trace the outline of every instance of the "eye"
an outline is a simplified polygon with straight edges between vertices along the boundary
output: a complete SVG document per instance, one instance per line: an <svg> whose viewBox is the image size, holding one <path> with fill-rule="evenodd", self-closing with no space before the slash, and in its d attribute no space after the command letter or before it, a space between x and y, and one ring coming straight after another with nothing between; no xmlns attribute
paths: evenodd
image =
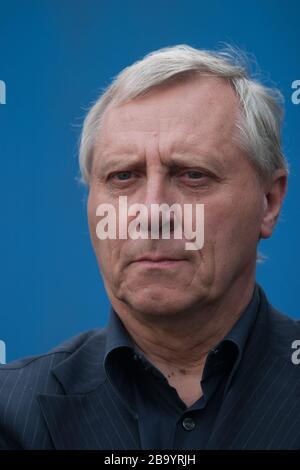
<svg viewBox="0 0 300 470"><path fill-rule="evenodd" d="M193 180L198 180L204 177L205 175L202 171L196 170L188 170L183 173L182 172L182 176L186 176L188 179Z"/></svg>
<svg viewBox="0 0 300 470"><path fill-rule="evenodd" d="M120 171L122 172L118 172L113 175L114 178L120 181L124 181L130 179L132 175L132 172L130 171Z"/></svg>
<svg viewBox="0 0 300 470"><path fill-rule="evenodd" d="M189 179L200 179L204 176L205 176L201 171L195 170L189 170L184 173Z"/></svg>

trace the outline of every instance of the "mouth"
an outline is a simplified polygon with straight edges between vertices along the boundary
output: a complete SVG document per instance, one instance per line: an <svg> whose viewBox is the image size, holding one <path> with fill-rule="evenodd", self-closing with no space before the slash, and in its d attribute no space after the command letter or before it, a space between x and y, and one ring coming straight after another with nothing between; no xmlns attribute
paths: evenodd
<svg viewBox="0 0 300 470"><path fill-rule="evenodd" d="M186 261L186 259L163 256L144 256L137 259L132 262L144 268L161 268L159 269L168 268L173 268L179 266L179 264Z"/></svg>

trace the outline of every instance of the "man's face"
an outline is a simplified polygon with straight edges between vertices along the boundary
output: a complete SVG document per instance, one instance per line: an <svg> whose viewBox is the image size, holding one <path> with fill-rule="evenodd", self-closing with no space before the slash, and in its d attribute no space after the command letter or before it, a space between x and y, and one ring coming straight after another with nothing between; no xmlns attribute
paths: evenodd
<svg viewBox="0 0 300 470"><path fill-rule="evenodd" d="M120 303L135 311L150 315L169 315L195 308L220 298L237 279L250 279L255 269L256 249L260 234L264 208L264 193L262 184L246 156L235 143L234 137L237 132L235 124L238 116L238 99L231 87L224 80L213 77L203 77L155 89L147 95L120 106L108 108L104 115L103 125L96 141L88 203L88 216L92 242L111 303L116 308ZM119 196L127 196L128 205L142 203L149 207L153 204L204 204L204 245L201 250L189 251L185 249L186 240L116 239L99 240L96 234L96 226L99 221L95 211L98 205L104 203L112 204L118 212Z"/></svg>

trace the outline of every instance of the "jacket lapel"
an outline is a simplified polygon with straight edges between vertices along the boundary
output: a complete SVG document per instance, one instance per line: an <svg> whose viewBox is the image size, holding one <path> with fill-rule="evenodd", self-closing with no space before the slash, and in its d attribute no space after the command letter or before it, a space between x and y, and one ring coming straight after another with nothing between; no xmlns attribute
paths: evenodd
<svg viewBox="0 0 300 470"><path fill-rule="evenodd" d="M76 449L140 449L138 429L138 422L120 402L111 387L107 384L104 384L96 390L88 394L78 395L39 395L39 402L51 436L55 449L65 450Z"/></svg>
<svg viewBox="0 0 300 470"><path fill-rule="evenodd" d="M123 400L107 379L103 365L103 360L105 340L105 334L99 332L91 337L83 346L53 369L52 372L63 387L65 394L57 395L41 394L38 398L39 403L53 442L55 449L140 449L137 417L131 407L130 396Z"/></svg>
<svg viewBox="0 0 300 470"><path fill-rule="evenodd" d="M292 340L284 333L291 329L285 326L286 320L272 308L261 289L261 304L257 321L237 373L223 402L212 434L207 445L207 449L295 449L300 447L300 379L299 372L291 361L291 351L290 347Z"/></svg>

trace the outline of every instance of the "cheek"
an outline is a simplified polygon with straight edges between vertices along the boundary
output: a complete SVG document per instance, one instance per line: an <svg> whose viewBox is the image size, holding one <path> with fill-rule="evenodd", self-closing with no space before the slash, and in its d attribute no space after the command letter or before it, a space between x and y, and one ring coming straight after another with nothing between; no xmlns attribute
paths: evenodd
<svg viewBox="0 0 300 470"><path fill-rule="evenodd" d="M207 205L205 213L205 245L213 247L217 252L221 251L224 257L230 256L231 252L245 250L250 251L255 248L259 237L262 212L261 205L259 197L245 198L244 194L239 197L224 199L218 203Z"/></svg>
<svg viewBox="0 0 300 470"><path fill-rule="evenodd" d="M97 203L96 205L95 199L92 193L92 191L90 191L88 199L87 208L88 222L90 234L93 244L94 246L96 242L96 226L97 222L96 211Z"/></svg>
<svg viewBox="0 0 300 470"><path fill-rule="evenodd" d="M121 283L122 279L122 270L120 267L120 248L118 244L118 240L101 240L97 239L94 245L94 251L97 259L97 263L102 277L107 290L110 291L116 291Z"/></svg>
<svg viewBox="0 0 300 470"><path fill-rule="evenodd" d="M97 258L100 265L101 270L105 274L110 273L117 270L119 265L120 255L120 248L118 240L112 240L108 239L104 240L99 240L97 237L95 248Z"/></svg>
<svg viewBox="0 0 300 470"><path fill-rule="evenodd" d="M88 221L90 235L93 245L95 252L99 253L103 250L102 246L106 244L108 240L100 240L97 235L97 231L96 231L98 223L100 222L101 218L97 213L97 209L99 205L103 203L103 196L101 199L98 190L92 188L89 195L87 207ZM106 203L108 201L104 201Z"/></svg>

